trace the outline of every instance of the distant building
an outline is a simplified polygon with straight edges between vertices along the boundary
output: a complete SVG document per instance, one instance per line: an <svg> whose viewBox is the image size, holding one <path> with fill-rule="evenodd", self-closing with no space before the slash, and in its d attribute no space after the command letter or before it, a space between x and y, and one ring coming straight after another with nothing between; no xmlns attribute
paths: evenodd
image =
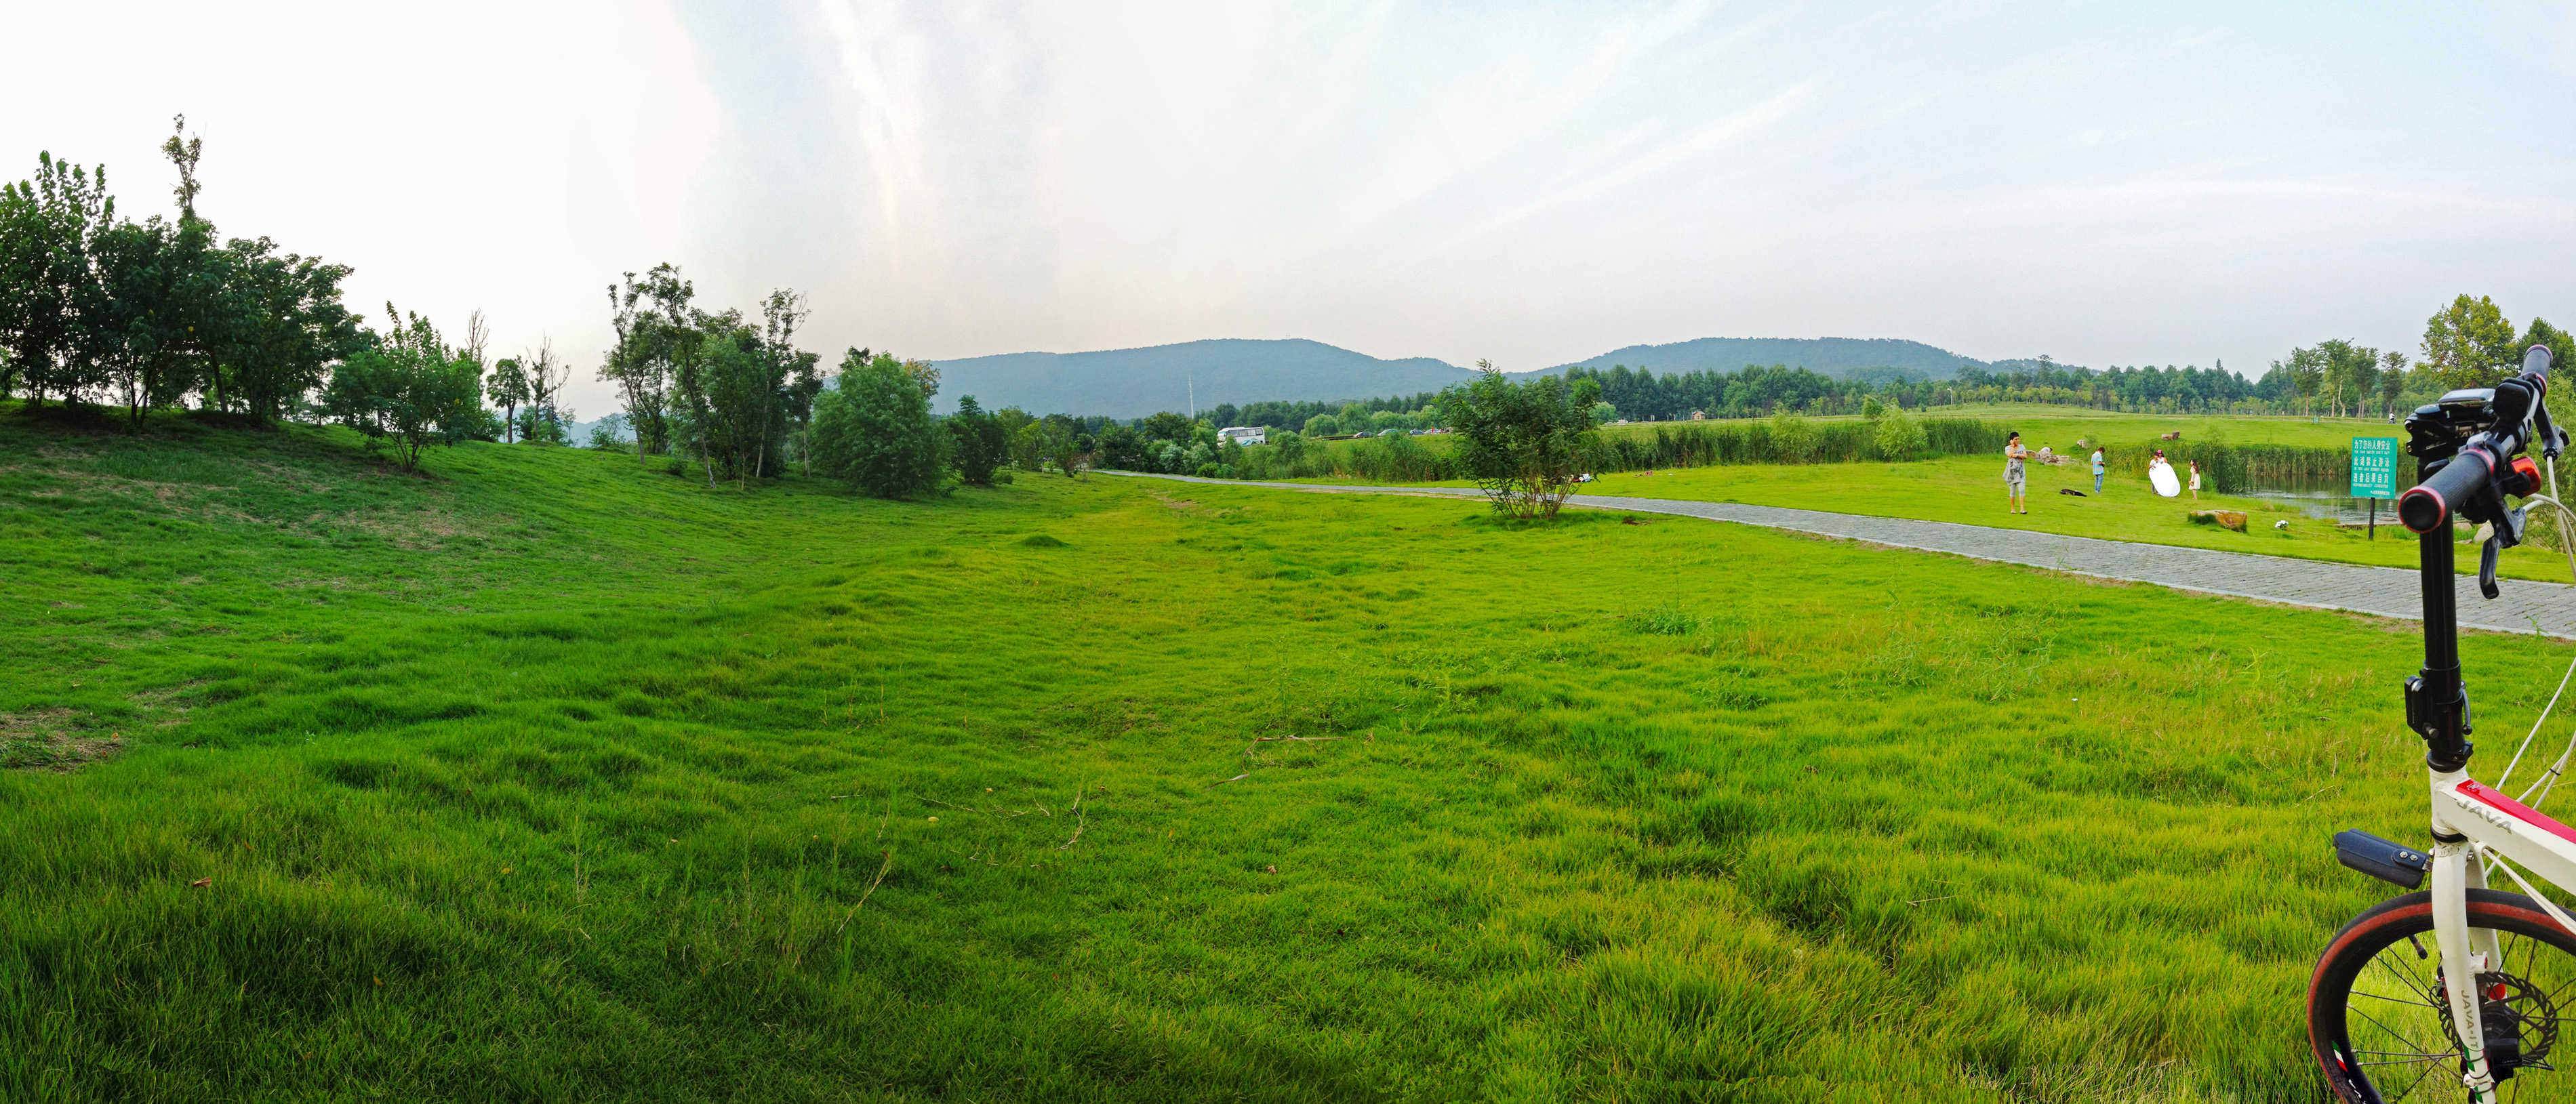
<svg viewBox="0 0 2576 1104"><path fill-rule="evenodd" d="M1706 417L1703 411L1694 409L1690 416L1692 420L1705 420Z"/></svg>
<svg viewBox="0 0 2576 1104"><path fill-rule="evenodd" d="M1266 444L1266 427L1229 427L1220 430L1220 437L1233 441L1240 446L1250 446Z"/></svg>

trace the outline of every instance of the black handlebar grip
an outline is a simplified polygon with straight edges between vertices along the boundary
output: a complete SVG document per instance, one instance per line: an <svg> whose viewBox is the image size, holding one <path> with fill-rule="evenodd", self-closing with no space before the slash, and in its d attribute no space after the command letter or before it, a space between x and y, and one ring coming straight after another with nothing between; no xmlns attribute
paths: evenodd
<svg viewBox="0 0 2576 1104"><path fill-rule="evenodd" d="M2433 532L2449 524L2453 511L2484 488L2493 477L2494 460L2481 449L2473 447L2464 449L2430 477L2398 497L2397 510L2400 521L2410 530L2419 534Z"/></svg>
<svg viewBox="0 0 2576 1104"><path fill-rule="evenodd" d="M2554 361L2554 355L2547 345L2535 344L2528 349L2523 364L2524 374L2532 376L2545 382Z"/></svg>

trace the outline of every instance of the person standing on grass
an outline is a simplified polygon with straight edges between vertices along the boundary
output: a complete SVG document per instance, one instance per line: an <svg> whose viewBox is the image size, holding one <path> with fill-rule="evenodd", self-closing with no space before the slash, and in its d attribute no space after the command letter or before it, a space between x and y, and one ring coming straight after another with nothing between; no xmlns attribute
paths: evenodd
<svg viewBox="0 0 2576 1104"><path fill-rule="evenodd" d="M2188 461L2189 469L2188 487L2194 501L2197 501L2202 482L2202 475L2196 459Z"/></svg>
<svg viewBox="0 0 2576 1104"><path fill-rule="evenodd" d="M2093 477L2095 481L2095 494L2098 495L2102 492L2105 469L2105 456L2102 448L2097 445L2091 455L2091 468Z"/></svg>
<svg viewBox="0 0 2576 1104"><path fill-rule="evenodd" d="M2027 515L2025 458L2030 454L2021 442L2021 434L2012 431L2008 436L2006 452L2007 460L2004 476L2008 491L2008 513L2017 513Z"/></svg>

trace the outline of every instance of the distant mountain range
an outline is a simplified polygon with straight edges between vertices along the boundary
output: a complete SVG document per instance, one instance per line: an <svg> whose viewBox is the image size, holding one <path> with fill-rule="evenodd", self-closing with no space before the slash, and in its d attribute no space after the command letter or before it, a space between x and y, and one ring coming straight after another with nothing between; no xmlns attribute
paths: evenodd
<svg viewBox="0 0 2576 1104"><path fill-rule="evenodd" d="M1029 411L1138 417L1160 411L1189 409L1193 390L1200 410L1225 402L1240 404L1266 400L1339 400L1432 391L1476 377L1474 371L1431 358L1385 360L1308 339L1218 339L1133 349L1071 353L1026 352L941 361L940 411L952 412L959 397L972 395L988 410L1014 405Z"/></svg>
<svg viewBox="0 0 2576 1104"><path fill-rule="evenodd" d="M988 410L1014 405L1029 411L1137 417L1163 410L1186 411L1194 398L1201 411L1222 403L1359 399L1431 391L1475 378L1475 370L1427 357L1387 360L1311 340L1216 339L1132 349L1069 353L1025 352L939 361L942 376L938 410L954 411L958 397L972 395ZM1802 367L1835 377L1873 380L1951 378L1961 366L1993 366L1915 341L1892 339L1781 339L1705 338L1671 344L1630 346L1572 363L1520 375L1554 374L1575 367L1607 369L1616 365L1667 372L1701 370L1734 371L1750 364Z"/></svg>
<svg viewBox="0 0 2576 1104"><path fill-rule="evenodd" d="M1826 338L1806 339L1764 338L1706 338L1661 345L1634 345L1547 370L1553 372L1579 367L1605 370L1619 365L1665 372L1705 370L1734 371L1749 364L1799 366L1824 375L1925 379L1951 379L1961 366L1990 367L1986 363L1916 341L1897 339Z"/></svg>

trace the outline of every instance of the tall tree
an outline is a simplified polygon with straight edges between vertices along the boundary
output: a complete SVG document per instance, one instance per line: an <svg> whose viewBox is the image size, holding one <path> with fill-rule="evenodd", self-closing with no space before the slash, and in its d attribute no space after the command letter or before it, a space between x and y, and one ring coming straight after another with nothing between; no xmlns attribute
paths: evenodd
<svg viewBox="0 0 2576 1104"><path fill-rule="evenodd" d="M532 353L523 354L522 361L531 413L543 422L543 428L533 433L523 429L522 440L538 440L559 444L565 441L564 423L568 420L561 407L561 393L568 380L571 365L556 356L552 350L550 336L541 335L540 343Z"/></svg>
<svg viewBox="0 0 2576 1104"><path fill-rule="evenodd" d="M214 372L207 392L213 405L242 412L261 422L274 422L323 382L333 365L365 345L359 319L342 304L340 284L352 271L346 266L325 264L320 259L280 253L268 238L231 240L225 248L226 286L212 323Z"/></svg>
<svg viewBox="0 0 2576 1104"><path fill-rule="evenodd" d="M640 456L664 455L674 449L674 421L686 416L688 404L674 395L680 361L690 350L694 337L685 326L688 304L695 292L674 266L664 262L647 272L640 282L634 273L625 273L623 286L612 284L608 289L615 340L598 374L601 379L619 383Z"/></svg>
<svg viewBox="0 0 2576 1104"><path fill-rule="evenodd" d="M521 358L505 357L495 361L486 383L486 394L489 401L502 408L503 443L512 443L518 420L519 406L531 402L531 392L527 370Z"/></svg>
<svg viewBox="0 0 2576 1104"><path fill-rule="evenodd" d="M693 378L702 453L740 488L756 473L764 458L778 391L777 366L760 337L737 313L729 311L698 318L699 343Z"/></svg>
<svg viewBox="0 0 2576 1104"><path fill-rule="evenodd" d="M0 340L8 345L10 377L0 394L24 388L38 407L50 396L70 399L97 383L91 336L82 325L82 307L97 300L89 247L92 237L114 220L114 203L107 190L104 166L93 172L42 153L36 178L0 187Z"/></svg>
<svg viewBox="0 0 2576 1104"><path fill-rule="evenodd" d="M2551 325L2536 316L2529 324L2524 334L2515 344L2514 357L2517 364L2522 353L2535 344L2551 347L2556 366L2567 366L2572 355L2576 357L2576 337Z"/></svg>
<svg viewBox="0 0 2576 1104"><path fill-rule="evenodd" d="M2389 350L2381 355L2382 370L2378 382L2378 389L2383 416L2392 412L2406 385L2409 358L2401 351Z"/></svg>
<svg viewBox="0 0 2576 1104"><path fill-rule="evenodd" d="M947 426L954 438L953 453L957 470L965 483L977 486L992 485L995 470L1007 459L1007 442L999 421L983 410L972 395L961 397L958 411L947 419Z"/></svg>
<svg viewBox="0 0 2576 1104"><path fill-rule="evenodd" d="M776 289L763 301L761 343L770 365L769 411L764 418L762 442L754 474L769 474L772 458L783 460L791 433L801 441L809 427L812 405L823 384L817 369L819 354L794 349L794 335L810 313L804 294L788 289Z"/></svg>
<svg viewBox="0 0 2576 1104"><path fill-rule="evenodd" d="M2519 360L2513 327L2489 297L2462 295L2428 319L2421 346L2422 361L2450 388L2489 387L2502 379Z"/></svg>

